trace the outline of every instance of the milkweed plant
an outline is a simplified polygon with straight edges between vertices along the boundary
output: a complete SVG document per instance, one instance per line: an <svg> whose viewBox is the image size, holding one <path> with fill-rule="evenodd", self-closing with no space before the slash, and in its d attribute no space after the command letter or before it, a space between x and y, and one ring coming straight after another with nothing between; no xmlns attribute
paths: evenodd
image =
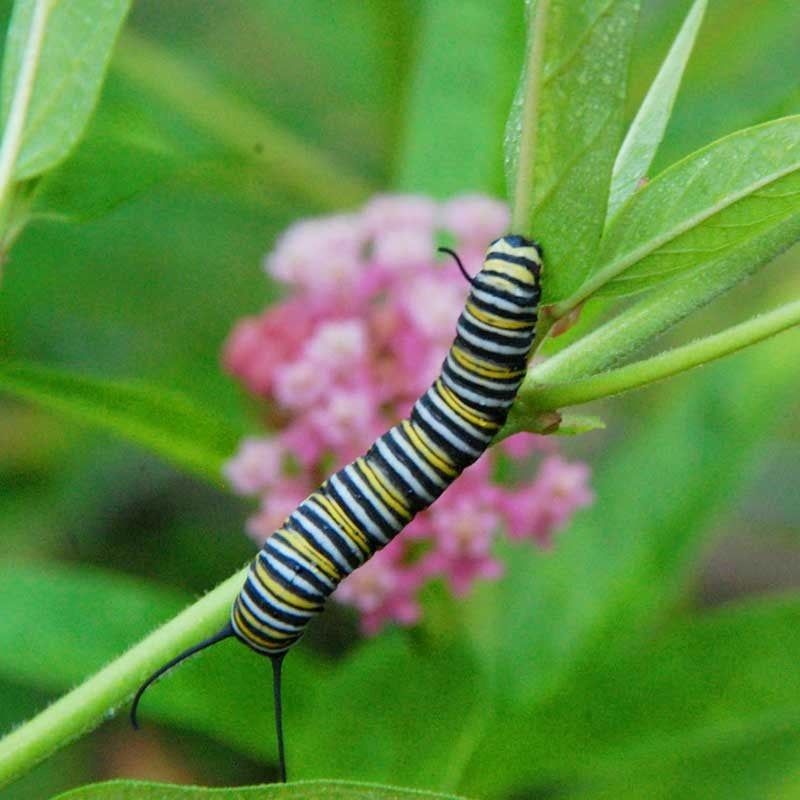
<svg viewBox="0 0 800 800"><path fill-rule="evenodd" d="M655 383L756 344L800 323L800 300L783 299L776 307L678 345L658 349L659 337L750 277L797 241L800 231L800 116L785 116L728 134L665 166L657 159L683 75L705 16L707 0L693 2L645 92L635 91L630 66L639 12L638 0L480 4L425 2L416 20L417 51L395 181L375 187L343 171L329 156L251 108L227 101L212 79L131 29L118 36L131 4L122 0L16 0L9 24L3 63L0 159L0 235L6 282L24 280L15 270L15 245L43 220L66 223L119 206L185 167L141 135L128 155L133 167L107 192L91 186L85 170L107 130L96 107L110 60L132 85L157 94L240 159L258 157L271 185L303 199L307 210L271 242L264 236L264 310L241 309L219 347L219 364L255 412L245 435L208 404L165 388L58 369L2 355L0 391L131 440L196 478L249 499L246 533L259 546L309 492L404 416L438 373L469 287L440 246L454 249L473 275L490 241L510 231L537 240L545 254L537 352L496 444L401 535L342 583L333 600L354 610L365 638L336 668L300 648L287 705L293 777L369 780L477 796L507 796L533 788L604 787L618 796L655 796L659 770L636 778L639 794L624 793L612 750L622 729L641 742L660 741L647 708L693 709L693 719L721 724L712 707L675 700L668 685L646 683L660 674L649 646L609 648L606 642L636 629L680 581L678 562L660 600L644 576L659 552L683 553L690 513L675 521L657 484L683 480L687 469L667 466L607 511L601 473L571 453L571 440L606 426L579 406ZM244 579L242 570L125 651L108 652L105 666L0 741L0 785L8 784L124 706L145 675L222 624ZM209 654L191 675L211 671L203 696L236 704L237 714L216 713L185 686L154 715L201 731L267 764L276 763L261 673L246 655L215 672ZM722 648L740 637L744 650L762 645L706 624L672 630L663 645L675 665L704 647L703 630ZM192 790L129 781L76 789L64 798L194 797ZM404 790L336 782L307 784L307 795L402 797ZM644 473L653 458L666 457L682 426L676 422L654 447L631 447L633 469ZM700 511L715 479L709 453L705 474L672 493ZM10 613L0 646L15 655L38 645ZM517 29L516 71L523 69L514 97L496 80ZM628 716L609 734L607 718L588 708L611 693ZM639 545L643 554L604 573L593 558ZM635 505L640 541L621 544L613 530ZM399 710L347 709L381 687ZM281 797L292 787L219 790L219 797ZM488 122L503 97L511 110L504 132ZM773 700L753 691L752 724ZM508 199L492 179L502 150ZM46 616L51 610L45 576L35 594ZM714 438L719 459L745 449ZM458 111L472 102L485 110L465 123ZM378 663L393 665L392 680L377 678ZM786 609L759 610L763 624ZM12 568L6 583L13 587L25 569ZM741 385L751 403L759 385ZM101 163L92 177L100 185L107 169Z"/></svg>

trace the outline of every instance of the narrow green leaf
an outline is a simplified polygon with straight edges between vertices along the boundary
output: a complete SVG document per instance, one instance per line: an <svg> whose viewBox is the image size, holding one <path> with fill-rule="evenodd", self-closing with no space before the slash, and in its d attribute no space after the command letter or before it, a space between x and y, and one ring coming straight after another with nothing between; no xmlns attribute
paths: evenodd
<svg viewBox="0 0 800 800"><path fill-rule="evenodd" d="M48 5L45 26L14 171L15 180L31 178L53 167L67 156L80 137L98 98L114 43L130 6L130 0L72 0L68 3L45 0L30 2L16 1L10 24L2 78L2 122L7 125L14 98L20 90L26 62L31 56L29 45L30 33L37 6Z"/></svg>
<svg viewBox="0 0 800 800"><path fill-rule="evenodd" d="M693 48L697 33L704 17L707 0L695 0L684 22L628 130L615 162L611 182L607 221L634 192L640 180L645 177L663 137L683 75L686 64Z"/></svg>
<svg viewBox="0 0 800 800"><path fill-rule="evenodd" d="M715 142L666 170L634 196L609 225L597 262L598 267L578 291L554 311L558 315L599 291L605 294L624 294L644 290L689 271L697 272L727 256L734 256L736 251L779 225L800 215L800 116L793 116L743 130Z"/></svg>
<svg viewBox="0 0 800 800"><path fill-rule="evenodd" d="M478 0L431 0L423 5L403 136L400 151L395 184L399 189L426 192L442 198L464 191L496 192L502 176L502 156L498 150L511 93L510 86L519 65L510 65L509 53L518 51L510 45L515 31L522 29L523 13L517 0L497 0L490 4Z"/></svg>
<svg viewBox="0 0 800 800"><path fill-rule="evenodd" d="M205 788L156 783L123 780L83 787L60 795L53 800L207 800L301 800L458 800L453 796L411 789L405 789L374 784L337 781L311 781L278 785L225 788Z"/></svg>
<svg viewBox="0 0 800 800"><path fill-rule="evenodd" d="M112 381L73 374L65 371L17 362L0 362L0 390L21 397L85 423L96 426L141 445L201 478L219 486L223 485L221 465L235 450L242 433L208 409L177 393L139 383Z"/></svg>
<svg viewBox="0 0 800 800"><path fill-rule="evenodd" d="M638 16L638 0L587 0L577 3L566 0L540 0L531 7L532 31L529 50L537 44L537 31L541 32L543 53L529 52L528 69L509 122L506 146L510 186L515 186L513 220L526 229L516 231L533 236L543 244L547 262L546 302L554 302L571 294L583 281L594 263L603 227L613 164L621 141L629 55Z"/></svg>
<svg viewBox="0 0 800 800"><path fill-rule="evenodd" d="M323 207L339 209L362 202L374 190L368 182L340 167L322 150L300 139L261 110L223 89L201 67L148 39L127 31L120 41L115 58L115 67L133 84L145 90L160 101L180 111L191 125L231 151L261 163L275 181L298 196L311 200Z"/></svg>

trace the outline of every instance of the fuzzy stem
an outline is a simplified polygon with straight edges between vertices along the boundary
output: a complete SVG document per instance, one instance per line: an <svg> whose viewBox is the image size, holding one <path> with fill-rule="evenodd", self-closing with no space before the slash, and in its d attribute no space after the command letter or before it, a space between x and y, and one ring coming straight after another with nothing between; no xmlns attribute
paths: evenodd
<svg viewBox="0 0 800 800"><path fill-rule="evenodd" d="M118 706L130 696L146 676L177 653L217 630L229 614L232 601L245 579L244 569L231 577L76 688L0 740L0 786L7 784L67 743L97 726Z"/></svg>

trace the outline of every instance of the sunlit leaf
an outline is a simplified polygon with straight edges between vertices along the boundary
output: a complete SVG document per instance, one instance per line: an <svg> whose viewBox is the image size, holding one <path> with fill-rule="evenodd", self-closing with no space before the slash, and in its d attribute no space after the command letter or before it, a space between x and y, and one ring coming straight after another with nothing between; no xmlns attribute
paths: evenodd
<svg viewBox="0 0 800 800"><path fill-rule="evenodd" d="M72 0L47 4L52 6L47 17L45 31L22 136L22 145L16 162L14 177L18 180L30 178L51 168L67 156L80 137L97 100L114 43L130 6L130 0ZM27 52L28 40L35 8L42 2L19 0L15 5L9 29L2 79L2 121L5 126Z"/></svg>

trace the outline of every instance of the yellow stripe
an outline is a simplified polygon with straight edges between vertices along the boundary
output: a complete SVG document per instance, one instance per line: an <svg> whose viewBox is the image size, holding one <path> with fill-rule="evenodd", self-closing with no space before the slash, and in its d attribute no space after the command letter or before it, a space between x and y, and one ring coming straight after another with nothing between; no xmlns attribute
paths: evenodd
<svg viewBox="0 0 800 800"><path fill-rule="evenodd" d="M289 605L300 609L316 611L319 607L319 602L307 600L294 594L279 583L271 576L266 571L258 559L255 560L255 567L256 577L261 586L265 589L267 595L272 595Z"/></svg>
<svg viewBox="0 0 800 800"><path fill-rule="evenodd" d="M494 421L481 416L468 407L439 379L435 385L439 394L449 407L458 415L462 418L479 427L497 430L498 424Z"/></svg>
<svg viewBox="0 0 800 800"><path fill-rule="evenodd" d="M326 496L321 493L316 493L313 497L318 503L324 507L331 517L342 529L345 536L354 541L361 551L368 556L373 552L364 534L353 522L346 513L333 499Z"/></svg>
<svg viewBox="0 0 800 800"><path fill-rule="evenodd" d="M509 330L519 330L531 327L530 321L509 319L493 314L489 313L475 306L472 302L468 302L466 308L469 313L481 322L488 325L502 329Z"/></svg>
<svg viewBox="0 0 800 800"><path fill-rule="evenodd" d="M402 424L405 431L414 446L423 456L427 461L442 472L455 478L458 474L458 471L447 458L443 452L436 450L435 446L427 440L422 432L418 430L409 420L404 420Z"/></svg>
<svg viewBox="0 0 800 800"><path fill-rule="evenodd" d="M287 528L283 528L280 532L282 537L292 549L305 556L312 564L316 566L330 578L337 580L342 577L340 572L336 565L325 555L316 548L313 543L300 532Z"/></svg>
<svg viewBox="0 0 800 800"><path fill-rule="evenodd" d="M401 518L410 519L410 512L408 508L398 497L394 491L394 487L387 486L381 478L385 476L381 475L363 459L359 459L359 464L370 485L387 505L399 514Z"/></svg>
<svg viewBox="0 0 800 800"><path fill-rule="evenodd" d="M535 286L535 280L533 275L527 267L496 258L488 258L484 266L489 267L493 270L507 275L517 280L532 286ZM493 280L496 276L486 276Z"/></svg>
<svg viewBox="0 0 800 800"><path fill-rule="evenodd" d="M518 377L524 373L524 370L507 370L500 368L487 366L474 360L459 346L454 344L451 348L451 353L457 362L466 369L486 378L493 379L505 379L507 380Z"/></svg>
<svg viewBox="0 0 800 800"><path fill-rule="evenodd" d="M300 632L279 631L264 623L258 620L243 605L237 605L234 612L238 617L237 623L242 631L249 638L259 644L263 645L268 648L272 646L274 648L276 644L272 639L283 640L297 637ZM252 630L253 628L262 633L265 629L269 630L269 639L265 638Z"/></svg>

